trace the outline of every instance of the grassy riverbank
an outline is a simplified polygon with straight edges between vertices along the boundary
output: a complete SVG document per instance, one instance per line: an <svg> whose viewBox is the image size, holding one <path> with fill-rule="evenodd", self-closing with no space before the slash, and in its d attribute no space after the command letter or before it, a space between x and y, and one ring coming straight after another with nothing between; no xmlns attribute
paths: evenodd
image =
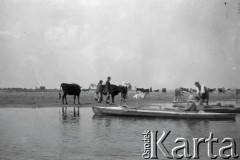
<svg viewBox="0 0 240 160"><path fill-rule="evenodd" d="M26 92L10 91L3 91L1 92L0 93L0 107L55 107L62 107L61 100L59 100L59 96L58 92L30 92L24 91ZM160 92L153 92L149 94L143 99L136 100L133 96L137 93L134 91L129 91L128 94L128 98L126 102L125 103L120 101L120 93L119 95L115 97L115 104L139 105L142 105L150 103L171 103L173 99L174 93L173 91L169 91L165 94L164 92L164 94ZM85 92L81 93L80 98L80 103L81 101L80 107L89 107L98 105L102 105L102 106L106 105L105 101L106 97L104 95L104 101L100 104L94 101L95 92L93 91L88 91L90 92ZM213 101L228 101L235 100L235 92L228 91L226 94L218 93L211 93L210 96L210 102ZM73 96L67 96L67 98L69 105L67 106L73 106ZM189 95L190 94L185 94L183 98L185 101ZM74 105L77 106L79 105Z"/></svg>

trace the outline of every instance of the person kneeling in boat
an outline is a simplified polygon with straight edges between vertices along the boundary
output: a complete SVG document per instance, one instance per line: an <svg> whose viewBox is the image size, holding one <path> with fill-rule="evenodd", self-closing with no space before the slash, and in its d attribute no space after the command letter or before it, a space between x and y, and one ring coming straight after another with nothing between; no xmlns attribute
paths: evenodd
<svg viewBox="0 0 240 160"><path fill-rule="evenodd" d="M197 96L190 95L187 100L188 102L187 107L183 110L186 111L199 111L204 110L204 105L202 105L202 104L199 97Z"/></svg>

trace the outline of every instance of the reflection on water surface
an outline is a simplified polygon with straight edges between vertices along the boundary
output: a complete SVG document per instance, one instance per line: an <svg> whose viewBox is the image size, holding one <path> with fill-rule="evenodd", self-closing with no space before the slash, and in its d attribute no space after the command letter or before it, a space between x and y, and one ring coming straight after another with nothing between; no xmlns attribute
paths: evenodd
<svg viewBox="0 0 240 160"><path fill-rule="evenodd" d="M97 116L92 113L92 108L80 108L80 117L74 117L72 108L68 108L67 118L63 119L60 108L0 108L0 159L63 159L61 160L72 159L142 159L143 141L142 133L146 130L158 130L160 135L163 131L172 131L166 142L166 147L173 148L175 144L174 141L177 137L183 137L190 140L195 137L208 137L210 132L213 132L216 137L220 138L227 137L231 137L235 139L237 144L237 152L240 153L240 115L237 116L235 121L194 120L180 119L167 119L155 118L133 117ZM207 159L206 147L202 147L200 154L200 159ZM219 147L218 143L215 147L217 153Z"/></svg>

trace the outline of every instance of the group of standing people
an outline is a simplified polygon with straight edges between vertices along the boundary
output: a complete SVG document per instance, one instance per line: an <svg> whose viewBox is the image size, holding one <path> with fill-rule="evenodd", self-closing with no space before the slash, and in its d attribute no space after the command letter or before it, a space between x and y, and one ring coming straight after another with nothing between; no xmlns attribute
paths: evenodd
<svg viewBox="0 0 240 160"><path fill-rule="evenodd" d="M97 85L97 88L95 94L96 92L96 100L99 102L97 103L101 103L101 102L103 99L103 93L106 93L106 103L109 104L110 102L110 97L112 89L111 86L111 82L110 84L111 77L107 77L107 82L106 80L105 85L102 84L103 82L101 79Z"/></svg>

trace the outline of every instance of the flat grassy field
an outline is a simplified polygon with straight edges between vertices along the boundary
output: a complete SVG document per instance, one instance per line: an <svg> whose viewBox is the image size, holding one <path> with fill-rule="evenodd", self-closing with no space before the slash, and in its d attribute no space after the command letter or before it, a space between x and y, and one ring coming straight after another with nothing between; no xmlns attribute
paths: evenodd
<svg viewBox="0 0 240 160"><path fill-rule="evenodd" d="M31 92L5 91L1 91L0 94L0 107L62 107L63 105L62 104L60 99L59 101L59 96L58 92ZM174 92L172 91L167 91L167 93L156 92L152 92L149 94L143 99L137 99L133 97L136 93L135 91L129 91L128 94L128 98L125 102L121 102L120 99L120 94L115 97L115 104L138 105L143 105L153 103L171 103L173 100ZM80 103L81 101L80 107L89 107L98 105L105 106L106 104L105 102L106 98L105 95L103 99L104 101L103 102L99 104L100 103L95 102L94 98L95 96L95 92L93 91L87 91L89 92L85 92L81 93L80 98ZM219 101L231 101L236 99L234 91L229 91L225 94L221 93L210 93L210 102ZM73 96L68 95L67 98L68 102L68 106L73 106ZM183 96L184 101L186 101L188 96L189 96L189 92Z"/></svg>

